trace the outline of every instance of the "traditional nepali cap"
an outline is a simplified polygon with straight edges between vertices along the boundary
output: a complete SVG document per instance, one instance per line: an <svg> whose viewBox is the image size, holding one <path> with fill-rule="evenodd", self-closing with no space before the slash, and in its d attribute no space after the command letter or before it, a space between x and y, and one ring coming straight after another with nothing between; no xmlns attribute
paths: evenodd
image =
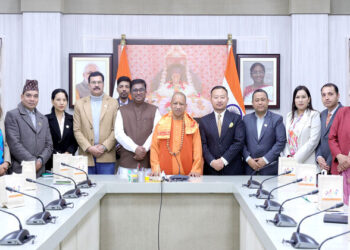
<svg viewBox="0 0 350 250"><path fill-rule="evenodd" d="M36 80L29 80L27 79L23 88L23 92L21 93L25 93L27 91L39 91L38 86L38 81Z"/></svg>

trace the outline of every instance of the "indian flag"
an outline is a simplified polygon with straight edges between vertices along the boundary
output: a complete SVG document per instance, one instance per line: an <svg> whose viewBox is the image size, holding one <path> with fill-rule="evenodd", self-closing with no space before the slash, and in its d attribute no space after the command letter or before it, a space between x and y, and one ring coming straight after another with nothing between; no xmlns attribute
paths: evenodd
<svg viewBox="0 0 350 250"><path fill-rule="evenodd" d="M238 75L236 67L235 59L234 58L232 46L230 46L229 49L228 59L224 77L223 82L223 86L227 88L228 90L228 94L229 100L228 107L229 111L231 109L240 112L242 116L246 114L245 108L244 106L244 102L241 89Z"/></svg>

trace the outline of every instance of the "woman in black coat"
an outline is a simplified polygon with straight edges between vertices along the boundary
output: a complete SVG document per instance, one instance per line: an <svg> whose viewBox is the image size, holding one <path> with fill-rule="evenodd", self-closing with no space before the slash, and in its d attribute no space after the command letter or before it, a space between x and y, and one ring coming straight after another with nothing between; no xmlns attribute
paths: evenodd
<svg viewBox="0 0 350 250"><path fill-rule="evenodd" d="M51 98L53 107L52 108L51 113L46 115L50 128L53 144L53 154L58 153L66 153L73 154L76 152L78 145L74 136L73 127L73 116L65 112L68 100L68 96L67 92L63 89L55 89L52 93ZM52 156L46 165L46 170L51 170L52 166Z"/></svg>

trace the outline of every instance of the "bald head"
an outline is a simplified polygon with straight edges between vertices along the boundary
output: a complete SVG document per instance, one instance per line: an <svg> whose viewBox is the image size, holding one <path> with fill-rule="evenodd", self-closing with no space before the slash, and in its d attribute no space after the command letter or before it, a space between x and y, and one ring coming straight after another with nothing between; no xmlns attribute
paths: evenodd
<svg viewBox="0 0 350 250"><path fill-rule="evenodd" d="M98 71L99 71L98 66L96 64L90 63L86 65L84 69L83 76L85 81L88 82L88 79L91 73Z"/></svg>
<svg viewBox="0 0 350 250"><path fill-rule="evenodd" d="M187 107L186 102L186 96L181 92L175 92L171 100L171 108L173 116L173 119L178 120L183 119L184 114Z"/></svg>

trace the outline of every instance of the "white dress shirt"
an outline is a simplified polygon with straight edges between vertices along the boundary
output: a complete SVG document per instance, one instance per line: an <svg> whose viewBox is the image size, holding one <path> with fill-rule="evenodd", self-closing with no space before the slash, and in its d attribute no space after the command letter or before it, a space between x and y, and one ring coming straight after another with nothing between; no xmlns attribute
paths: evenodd
<svg viewBox="0 0 350 250"><path fill-rule="evenodd" d="M61 120L60 122L57 116L56 118L59 126L61 137L62 139L63 135L64 127L65 119L65 115L63 112L63 115L61 119Z"/></svg>
<svg viewBox="0 0 350 250"><path fill-rule="evenodd" d="M130 137L125 134L123 123L123 118L119 109L117 112L117 115L115 125L115 137L116 139L123 147L125 149L132 152L135 152L138 146L142 146L147 150L145 151L149 151L151 145L153 132L155 127L161 118L161 115L158 109L156 109L154 120L152 132L147 139L143 145L137 145Z"/></svg>

